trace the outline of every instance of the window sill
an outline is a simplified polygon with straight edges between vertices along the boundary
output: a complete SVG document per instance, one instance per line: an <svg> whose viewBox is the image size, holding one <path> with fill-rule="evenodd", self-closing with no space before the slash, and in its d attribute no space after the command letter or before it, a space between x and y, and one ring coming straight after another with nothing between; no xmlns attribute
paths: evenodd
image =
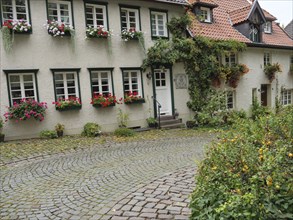
<svg viewBox="0 0 293 220"><path fill-rule="evenodd" d="M75 110L79 110L83 107L81 105L79 106L67 106L63 108L58 108L56 105L56 110L58 111L62 111L60 112L65 111Z"/></svg>
<svg viewBox="0 0 293 220"><path fill-rule="evenodd" d="M100 104L93 104L92 106L96 108L106 108L115 106L115 103L111 103L110 105L106 106L105 107Z"/></svg>
<svg viewBox="0 0 293 220"><path fill-rule="evenodd" d="M133 100L130 102L125 102L126 105L137 104L145 103L145 99L144 98L140 98L142 99Z"/></svg>
<svg viewBox="0 0 293 220"><path fill-rule="evenodd" d="M169 41L169 37L165 36L152 36L152 40L164 39L168 39Z"/></svg>

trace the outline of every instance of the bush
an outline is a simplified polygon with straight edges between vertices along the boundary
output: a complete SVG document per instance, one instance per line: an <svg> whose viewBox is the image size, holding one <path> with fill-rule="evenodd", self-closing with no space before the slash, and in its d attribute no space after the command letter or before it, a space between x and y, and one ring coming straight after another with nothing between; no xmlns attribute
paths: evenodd
<svg viewBox="0 0 293 220"><path fill-rule="evenodd" d="M40 132L40 137L42 138L46 138L51 139L58 138L57 133L55 130L44 130Z"/></svg>
<svg viewBox="0 0 293 220"><path fill-rule="evenodd" d="M188 120L190 121L186 121L186 127L189 128L194 128L198 126L196 121L192 120Z"/></svg>
<svg viewBox="0 0 293 220"><path fill-rule="evenodd" d="M252 100L254 101L253 102L251 108L251 116L253 120L257 120L260 117L270 114L271 112L267 107L263 106L258 102L256 98Z"/></svg>
<svg viewBox="0 0 293 220"><path fill-rule="evenodd" d="M133 130L126 128L119 128L115 130L114 133L116 136L123 137L130 137L135 135L135 132Z"/></svg>
<svg viewBox="0 0 293 220"><path fill-rule="evenodd" d="M87 123L86 125L85 123L84 129L82 133L83 136L90 137L94 137L98 136L101 132L101 127L96 123Z"/></svg>
<svg viewBox="0 0 293 220"><path fill-rule="evenodd" d="M292 219L293 193L293 174L293 105L281 110L277 115L272 113L263 117L260 117L254 121L246 119L237 119L239 123L234 123L230 131L225 131L218 142L214 142L208 151L206 159L201 162L196 179L196 187L192 195L190 206L192 212L191 219Z"/></svg>

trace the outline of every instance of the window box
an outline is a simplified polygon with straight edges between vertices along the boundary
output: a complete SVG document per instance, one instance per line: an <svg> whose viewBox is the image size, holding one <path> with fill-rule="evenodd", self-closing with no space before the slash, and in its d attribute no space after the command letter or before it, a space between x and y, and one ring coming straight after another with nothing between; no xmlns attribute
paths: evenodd
<svg viewBox="0 0 293 220"><path fill-rule="evenodd" d="M56 37L57 36L63 37L64 36L71 36L71 32L75 30L70 26L63 23L62 22L60 23L56 21L48 21L46 27L49 35Z"/></svg>
<svg viewBox="0 0 293 220"><path fill-rule="evenodd" d="M112 107L116 105L115 103L112 103L106 106L101 105L103 104L93 104L92 106L96 108L103 108Z"/></svg>
<svg viewBox="0 0 293 220"><path fill-rule="evenodd" d="M145 99L143 98L136 98L138 99L133 99L130 101L128 101L124 100L124 103L128 105L132 104L136 104L145 103Z"/></svg>
<svg viewBox="0 0 293 220"><path fill-rule="evenodd" d="M62 108L60 108L56 106L56 110L61 111L61 112L64 111L77 110L79 110L83 107L81 105L77 106L69 106Z"/></svg>
<svg viewBox="0 0 293 220"><path fill-rule="evenodd" d="M125 30L127 29L122 30L121 34L121 38L125 41L134 40L138 40L142 38L143 38L143 33L139 31L137 31L133 28L132 28L128 30Z"/></svg>
<svg viewBox="0 0 293 220"><path fill-rule="evenodd" d="M100 26L96 28L94 27L88 27L86 31L86 34L87 38L97 38L106 39L111 36L111 35L110 31L108 31L102 26Z"/></svg>

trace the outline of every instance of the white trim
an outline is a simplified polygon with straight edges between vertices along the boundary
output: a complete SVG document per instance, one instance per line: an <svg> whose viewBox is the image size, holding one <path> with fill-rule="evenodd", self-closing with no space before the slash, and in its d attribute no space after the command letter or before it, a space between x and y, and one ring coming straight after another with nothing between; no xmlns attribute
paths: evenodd
<svg viewBox="0 0 293 220"><path fill-rule="evenodd" d="M63 4L68 6L68 10L69 14L68 13L69 19L69 23L63 22L66 24L70 24L68 25L73 26L72 10L71 3L72 2L66 1L49 0L48 1L48 6L47 4L48 10L48 17L50 17L49 10L49 4L56 4L57 8L57 22L62 23L61 19L60 6L62 4Z"/></svg>
<svg viewBox="0 0 293 220"><path fill-rule="evenodd" d="M101 74L103 73L107 73L108 87L108 93L111 93L113 96L112 80L111 75L111 71L107 70L94 70L96 71L91 71L91 85L92 91L94 87L99 87L98 88L98 93L104 95L102 89L103 84L102 83L102 79ZM96 86L93 85L93 79L97 79L98 81L98 86L94 85ZM94 74L96 73L98 74L98 78L94 78L93 75ZM98 94L94 92L94 91L92 92L96 94Z"/></svg>
<svg viewBox="0 0 293 220"><path fill-rule="evenodd" d="M108 30L107 19L107 14L106 16L107 10L106 12L106 7L105 5L101 5L95 4L86 3L85 5L86 9L88 7L92 7L91 10L92 8L93 20L93 27L96 28L98 27L97 22L97 17L96 19L97 12L96 14L96 9L102 9L103 13L102 11L103 17L103 27ZM85 17L87 14L87 12L85 8ZM88 25L87 20L88 20L86 17L86 25ZM89 26L91 26L90 24Z"/></svg>
<svg viewBox="0 0 293 220"><path fill-rule="evenodd" d="M167 14L168 13L164 12L151 11L151 30L152 36L159 37L168 37L168 32L166 24L167 24ZM161 15L163 16L163 28L164 34L162 35L159 34L159 31L158 16ZM153 27L153 16L152 18L153 14L155 16L154 19L155 17L154 22L155 20L155 24ZM155 34L154 32L155 29Z"/></svg>
<svg viewBox="0 0 293 220"><path fill-rule="evenodd" d="M293 90L291 89L285 89L287 90L283 90L281 93L281 101L282 105L289 105L293 104Z"/></svg>
<svg viewBox="0 0 293 220"><path fill-rule="evenodd" d="M124 80L125 76L124 74L127 74L129 79L129 83L128 86L129 84L129 89L128 91L133 93L134 92L132 86L133 88L132 79L131 73L133 72L136 72L137 74L137 92L138 92L137 96L141 96L141 97L143 96L142 91L141 73L141 71L139 70L130 70L124 69L126 70L123 70L123 84L124 92L126 92L125 87L124 89L125 85Z"/></svg>
<svg viewBox="0 0 293 220"><path fill-rule="evenodd" d="M272 33L272 22L271 21L267 21L264 25L264 32L267 33Z"/></svg>
<svg viewBox="0 0 293 220"><path fill-rule="evenodd" d="M207 17L208 18L202 18L202 21L207 22L211 22L211 9L206 7L200 7L201 13L201 17L202 15L203 10L205 13L206 11Z"/></svg>
<svg viewBox="0 0 293 220"><path fill-rule="evenodd" d="M135 14L135 29L136 31L140 31L139 13L139 10L138 9L134 9L126 8L122 7L124 8L121 8L121 14L123 10L126 12L126 25L127 31L131 28L130 25L130 18L129 14L130 12L134 12ZM121 22L121 27L122 25L122 15L120 15L121 17L120 16ZM123 30L123 27L120 28Z"/></svg>
<svg viewBox="0 0 293 220"><path fill-rule="evenodd" d="M69 89L74 87L68 87L68 83L67 76L68 74L72 74L74 75L74 79L75 87L74 85L75 91L75 97L80 98L78 83L78 81L77 72L72 72L68 71L70 72L56 72L54 73L55 77L54 78L54 85L56 92L56 97L57 101L60 97L57 96L65 96L63 97L66 99L70 98L69 97L68 90ZM56 82L58 82L59 81L63 81L63 87L56 87ZM61 95L61 94L58 95L57 93L57 89L61 89L63 88L64 90L64 94ZM63 79L61 80L56 80L56 75L62 75Z"/></svg>
<svg viewBox="0 0 293 220"><path fill-rule="evenodd" d="M16 0L11 0L12 4L12 10L13 18L10 18L8 19L17 20L16 4ZM30 23L29 11L28 6L28 0L24 0L25 6L25 8L26 12L25 10L26 18L28 18L24 21L28 21L26 22ZM3 4L2 0L0 0L1 8L1 15L2 23L6 20L3 15L4 15Z"/></svg>

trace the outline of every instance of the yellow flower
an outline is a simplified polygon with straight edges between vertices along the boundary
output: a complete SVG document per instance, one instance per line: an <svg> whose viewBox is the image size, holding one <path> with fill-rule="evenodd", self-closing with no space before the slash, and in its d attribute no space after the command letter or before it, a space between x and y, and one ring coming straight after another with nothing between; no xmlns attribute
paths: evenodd
<svg viewBox="0 0 293 220"><path fill-rule="evenodd" d="M266 182L269 187L273 184L273 180L271 176L269 176L266 178Z"/></svg>
<svg viewBox="0 0 293 220"><path fill-rule="evenodd" d="M291 159L293 156L293 154L291 153L289 153L288 155Z"/></svg>
<svg viewBox="0 0 293 220"><path fill-rule="evenodd" d="M216 170L217 168L217 166L215 166L211 168L213 169L211 170Z"/></svg>

